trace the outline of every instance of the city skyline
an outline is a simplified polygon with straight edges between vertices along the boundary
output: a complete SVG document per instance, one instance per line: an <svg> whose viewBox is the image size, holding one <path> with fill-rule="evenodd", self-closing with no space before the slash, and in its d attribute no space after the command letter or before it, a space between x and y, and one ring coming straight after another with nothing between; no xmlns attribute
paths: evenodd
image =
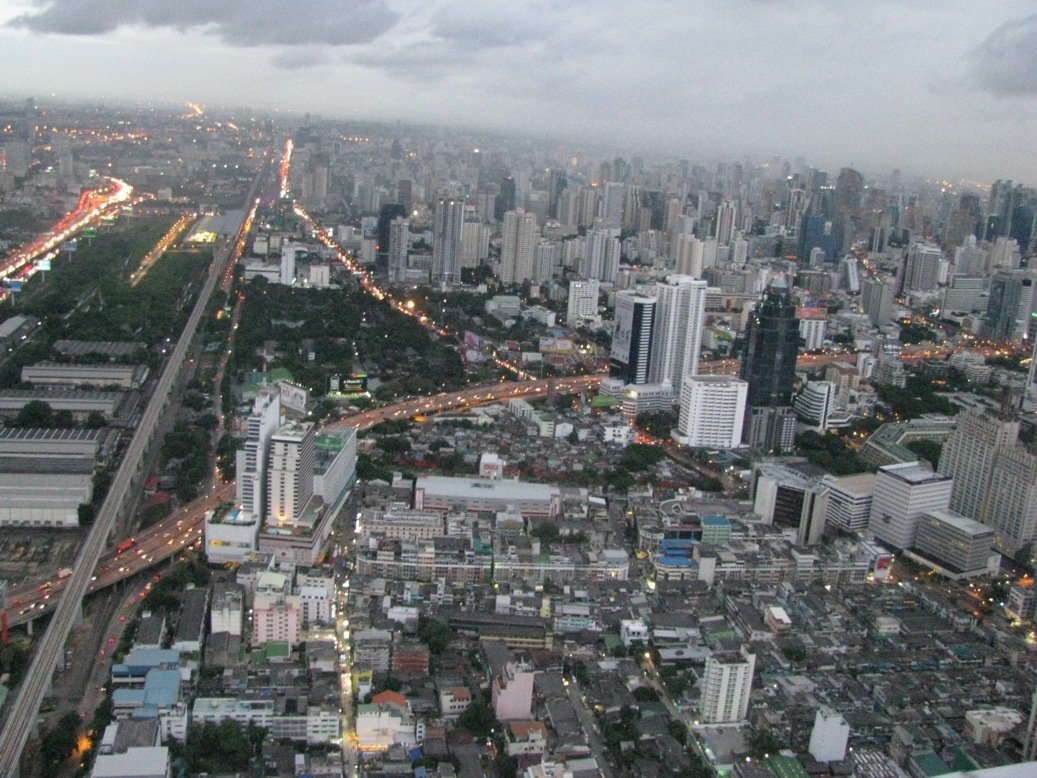
<svg viewBox="0 0 1037 778"><path fill-rule="evenodd" d="M449 1L432 5L386 0L308 4L309 14L277 2L206 5L114 2L99 9L68 2L0 1L0 43L8 54L0 68L9 90L59 98L146 99L241 105L367 120L389 120L512 131L684 156L810 157L811 163L832 167L847 164L879 174L899 166L909 173L990 181L999 178L1036 180L1037 79L1032 42L1037 36L1037 17L1027 3L1010 0L989 4L948 3L934 9L912 4L866 3L835 7L810 1L673 4L481 4L476 8Z"/></svg>

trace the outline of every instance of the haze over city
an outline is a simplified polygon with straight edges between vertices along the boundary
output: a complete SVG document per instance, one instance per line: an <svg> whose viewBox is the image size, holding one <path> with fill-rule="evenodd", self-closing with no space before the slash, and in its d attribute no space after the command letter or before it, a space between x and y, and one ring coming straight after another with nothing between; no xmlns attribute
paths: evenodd
<svg viewBox="0 0 1037 778"><path fill-rule="evenodd" d="M25 95L218 103L347 117L505 130L554 136L579 144L606 143L636 151L698 157L807 157L811 163L834 167L847 163L879 175L896 166L914 174L989 182L999 177L1037 180L1037 14L1026 0L987 2L758 2L421 2L402 0L186 3L7 0L0 2L0 80Z"/></svg>

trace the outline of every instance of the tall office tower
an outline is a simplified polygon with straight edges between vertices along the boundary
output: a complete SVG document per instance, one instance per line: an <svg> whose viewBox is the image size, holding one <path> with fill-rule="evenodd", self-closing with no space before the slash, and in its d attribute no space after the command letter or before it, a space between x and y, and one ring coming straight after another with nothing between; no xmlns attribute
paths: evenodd
<svg viewBox="0 0 1037 778"><path fill-rule="evenodd" d="M1022 444L1017 442L1009 446L1000 447L995 454L991 474L989 494L984 515L980 520L994 531L994 542L996 549L1013 556L1024 546L1032 550L1037 537L1037 458Z"/></svg>
<svg viewBox="0 0 1037 778"><path fill-rule="evenodd" d="M909 249L900 275L901 291L905 293L928 293L936 291L940 282L941 264L945 261L942 251L934 244L930 243L914 242Z"/></svg>
<svg viewBox="0 0 1037 778"><path fill-rule="evenodd" d="M711 654L706 660L699 708L705 723L730 723L743 721L747 714L755 664L755 656L743 645L739 651L719 651Z"/></svg>
<svg viewBox="0 0 1037 778"><path fill-rule="evenodd" d="M293 525L298 522L313 495L315 448L315 426L309 422L289 422L272 434L270 440L266 478L267 488L267 519L271 524Z"/></svg>
<svg viewBox="0 0 1037 778"><path fill-rule="evenodd" d="M571 229L576 227L578 223L580 192L578 189L570 188L565 188L559 195L557 209L557 221L563 226Z"/></svg>
<svg viewBox="0 0 1037 778"><path fill-rule="evenodd" d="M812 250L818 248L824 251L827 258L831 259L836 256L836 238L832 221L819 214L808 214L802 217L799 229L799 259L804 262L808 261Z"/></svg>
<svg viewBox="0 0 1037 778"><path fill-rule="evenodd" d="M938 466L939 473L955 479L949 508L968 517L983 521L993 463L997 449L1016 443L1020 426L1018 420L997 417L980 410L966 410L956 417L957 425L944 444Z"/></svg>
<svg viewBox="0 0 1037 778"><path fill-rule="evenodd" d="M507 176L501 181L500 190L495 202L494 211L494 217L496 221L503 221L504 214L516 208L516 183L514 177Z"/></svg>
<svg viewBox="0 0 1037 778"><path fill-rule="evenodd" d="M270 439L281 423L280 388L276 386L261 388L253 403L253 409L247 420L246 440L242 448L236 452L236 499L242 509L261 519L266 505L264 490L268 448Z"/></svg>
<svg viewBox="0 0 1037 778"><path fill-rule="evenodd" d="M888 279L869 278L863 282L861 302L863 311L875 327L881 327L889 323L892 317L895 292L895 283Z"/></svg>
<svg viewBox="0 0 1037 778"><path fill-rule="evenodd" d="M538 232L535 216L521 209L507 212L504 216L500 269L501 282L508 284L520 283L533 277L533 268Z"/></svg>
<svg viewBox="0 0 1037 778"><path fill-rule="evenodd" d="M1032 270L998 271L991 280L986 313L984 320L984 334L991 339L1000 340L1020 340L1028 336L1032 315L1037 309L1037 273Z"/></svg>
<svg viewBox="0 0 1037 778"><path fill-rule="evenodd" d="M667 276L665 282L656 282L655 295L657 300L653 339L653 352L651 360L650 383L670 384L676 394L680 392L684 376L697 374L699 361L705 310L706 282L682 275Z"/></svg>
<svg viewBox="0 0 1037 778"><path fill-rule="evenodd" d="M607 229L592 229L587 232L586 236L587 254L586 258L587 262L585 275L607 282L614 282L618 271L621 253L621 245L616 234L619 230Z"/></svg>
<svg viewBox="0 0 1037 778"><path fill-rule="evenodd" d="M695 278L701 278L703 271L703 242L697 239L692 233L678 233L676 240L676 270L678 274L685 275Z"/></svg>
<svg viewBox="0 0 1037 778"><path fill-rule="evenodd" d="M1007 237L998 237L993 243L987 259L987 268L992 272L998 270L1014 270L1019 268L1021 263L1021 253L1019 245L1014 239Z"/></svg>
<svg viewBox="0 0 1037 778"><path fill-rule="evenodd" d="M747 423L742 433L750 446L767 450L785 451L791 449L794 441L794 416L791 409L791 403L799 341L798 324L787 286L776 282L769 287L762 299L750 316L739 376L749 384L747 403Z"/></svg>
<svg viewBox="0 0 1037 778"><path fill-rule="evenodd" d="M389 241L389 230L392 220L398 217L407 218L408 214L404 209L403 205L398 203L387 203L380 206L377 224L377 251L383 254L388 251Z"/></svg>
<svg viewBox="0 0 1037 778"><path fill-rule="evenodd" d="M477 266L488 257L489 241L489 227L483 224L476 210L470 206L466 206L464 220L462 228L461 268L473 268Z"/></svg>
<svg viewBox="0 0 1037 778"><path fill-rule="evenodd" d="M858 260L855 257L847 255L841 262L841 266L843 285L850 293L857 293L861 291Z"/></svg>
<svg viewBox="0 0 1037 778"><path fill-rule="evenodd" d="M877 473L869 523L869 530L875 537L897 549L908 549L914 544L919 516L924 513L946 510L949 505L953 484L949 476L938 474L917 462L907 462L881 467Z"/></svg>
<svg viewBox="0 0 1037 778"><path fill-rule="evenodd" d="M714 237L719 245L729 245L734 234L737 211L736 205L733 201L725 200L718 206L716 216Z"/></svg>
<svg viewBox="0 0 1037 778"><path fill-rule="evenodd" d="M1014 207L1014 192L1011 180L1005 181L998 179L991 186L988 204L985 237L988 241L992 241L999 236L1007 236L1009 228L1011 211Z"/></svg>
<svg viewBox="0 0 1037 778"><path fill-rule="evenodd" d="M700 376L688 374L684 378L680 393L680 408L677 428L672 432L672 436L679 444L696 447L734 448L740 446L745 413L745 404L748 388L747 383L732 376Z"/></svg>
<svg viewBox="0 0 1037 778"><path fill-rule="evenodd" d="M439 198L436 202L433 225L432 284L460 284L462 244L462 235L464 216L464 200L452 198Z"/></svg>
<svg viewBox="0 0 1037 778"><path fill-rule="evenodd" d="M948 215L944 231L944 246L948 248L961 246L969 236L975 236L980 228L981 213L980 198L975 194L964 194L960 196L957 208L952 209Z"/></svg>
<svg viewBox="0 0 1037 778"><path fill-rule="evenodd" d="M646 384L649 379L652 350L653 328L657 302L656 298L625 290L617 293L615 300L615 317L609 367L610 377L619 379L628 384Z"/></svg>
<svg viewBox="0 0 1037 778"><path fill-rule="evenodd" d="M1032 411L1037 408L1037 338L1033 338L1034 343L1031 355L1031 363L1029 368L1022 399L1022 409L1025 411Z"/></svg>
<svg viewBox="0 0 1037 778"><path fill-rule="evenodd" d="M577 227L590 227L594 222L597 217L600 200L600 189L593 187L585 187L580 190L577 211Z"/></svg>
<svg viewBox="0 0 1037 778"><path fill-rule="evenodd" d="M548 189L548 207L547 214L550 219L558 219L558 212L559 198L561 194L567 187L567 178L564 171L552 168L549 174Z"/></svg>
<svg viewBox="0 0 1037 778"><path fill-rule="evenodd" d="M804 189L792 188L785 191L783 198L784 221L783 226L787 234L797 233L800 228L803 216L809 204L809 199Z"/></svg>
<svg viewBox="0 0 1037 778"><path fill-rule="evenodd" d="M409 241L409 221L401 217L397 217L391 222L389 232L388 261L388 270L390 282L402 283L407 280L407 264Z"/></svg>
<svg viewBox="0 0 1037 778"><path fill-rule="evenodd" d="M664 207L663 230L668 233L671 233L678 228L678 221L683 214L683 199L679 197L670 197L665 202Z"/></svg>
<svg viewBox="0 0 1037 778"><path fill-rule="evenodd" d="M599 217L604 218L609 226L617 229L621 228L623 224L624 204L626 200L626 185L618 182L609 181L604 184L602 197L599 209Z"/></svg>
<svg viewBox="0 0 1037 778"><path fill-rule="evenodd" d="M857 171L850 168L842 168L836 181L834 205L836 213L856 214L860 211L865 178Z"/></svg>
<svg viewBox="0 0 1037 778"><path fill-rule="evenodd" d="M570 327L575 327L584 321L595 319L598 315L599 285L598 279L587 279L570 281L569 288L566 324Z"/></svg>
<svg viewBox="0 0 1037 778"><path fill-rule="evenodd" d="M966 237L962 245L955 250L954 259L954 269L956 275L985 275L987 268L987 252L983 249L978 247L975 234Z"/></svg>
<svg viewBox="0 0 1037 778"><path fill-rule="evenodd" d="M553 276L556 268L561 264L561 251L560 244L556 241L542 239L537 242L535 250L535 256L531 278L535 283L542 283L550 280Z"/></svg>
<svg viewBox="0 0 1037 778"><path fill-rule="evenodd" d="M748 241L741 237L733 238L731 245L732 250L731 259L732 264L736 267L742 267L746 265L748 257Z"/></svg>

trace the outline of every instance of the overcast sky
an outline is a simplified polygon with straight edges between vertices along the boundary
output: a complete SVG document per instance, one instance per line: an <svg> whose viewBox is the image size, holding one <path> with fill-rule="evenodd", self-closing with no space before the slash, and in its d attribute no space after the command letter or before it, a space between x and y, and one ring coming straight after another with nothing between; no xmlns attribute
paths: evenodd
<svg viewBox="0 0 1037 778"><path fill-rule="evenodd" d="M615 143L620 149L670 152L694 158L782 155L829 167L852 164L877 175L896 167L928 175L989 181L1001 177L1037 186L1037 5L1031 0L370 0L0 0L0 91L38 96L161 99L288 109L347 117L508 129Z"/></svg>

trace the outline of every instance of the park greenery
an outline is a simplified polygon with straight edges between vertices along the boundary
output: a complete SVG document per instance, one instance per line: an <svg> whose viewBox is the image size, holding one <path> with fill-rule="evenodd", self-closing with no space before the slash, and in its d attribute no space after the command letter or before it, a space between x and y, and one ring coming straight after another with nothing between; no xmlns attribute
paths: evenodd
<svg viewBox="0 0 1037 778"><path fill-rule="evenodd" d="M386 302L374 299L361 290L294 288L269 283L258 277L244 286L245 297L231 364L238 380L243 381L250 370L286 368L296 381L308 387L316 397L326 394L330 375L346 375L364 369L375 371L382 384L377 391L379 398L390 399L406 395L425 394L458 388L463 384L464 373L459 354L447 344L433 339L414 318L399 313ZM268 340L276 342L276 354L265 363L263 349Z"/></svg>
<svg viewBox="0 0 1037 778"><path fill-rule="evenodd" d="M846 475L862 472L870 469L858 457L855 451L847 445L842 437L831 434L822 434L809 430L797 437L797 443L800 453L814 464L835 475Z"/></svg>

